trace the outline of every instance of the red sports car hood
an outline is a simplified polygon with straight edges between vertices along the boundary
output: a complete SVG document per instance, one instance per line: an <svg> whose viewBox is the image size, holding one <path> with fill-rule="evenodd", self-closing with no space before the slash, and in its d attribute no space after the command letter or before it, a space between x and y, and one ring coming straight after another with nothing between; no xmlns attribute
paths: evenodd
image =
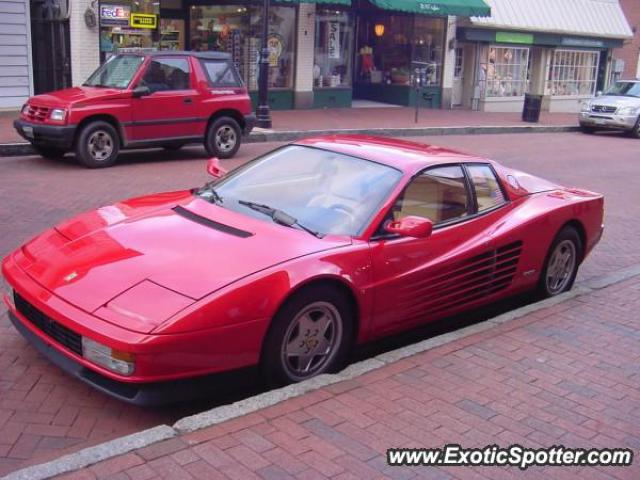
<svg viewBox="0 0 640 480"><path fill-rule="evenodd" d="M316 252L351 244L347 237L327 237L319 239L305 232L252 218L208 203L194 197L187 191L140 198L96 210L79 216L38 237L23 247L22 251L27 258L25 270L37 282L63 299L89 312L93 312L134 286L147 294L152 290L160 293L165 289L196 300L241 278L279 263ZM127 302L136 301L128 291Z"/></svg>
<svg viewBox="0 0 640 480"><path fill-rule="evenodd" d="M34 96L29 99L29 103L52 107L67 107L81 103L88 100L102 100L125 97L125 91L120 89L80 86L51 92L44 94Z"/></svg>

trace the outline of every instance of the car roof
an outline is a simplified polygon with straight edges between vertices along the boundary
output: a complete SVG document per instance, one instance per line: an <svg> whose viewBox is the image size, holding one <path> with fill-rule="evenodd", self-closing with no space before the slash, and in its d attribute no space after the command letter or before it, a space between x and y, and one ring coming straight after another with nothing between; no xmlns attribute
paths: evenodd
<svg viewBox="0 0 640 480"><path fill-rule="evenodd" d="M166 50L159 50L161 51L124 53L122 55L134 55L149 56L153 57L158 56L184 56L186 55L204 59L217 60L226 60L231 59L231 54L225 52L211 51L200 52L198 51L188 51Z"/></svg>
<svg viewBox="0 0 640 480"><path fill-rule="evenodd" d="M409 174L413 174L427 167L442 164L464 162L473 162L494 163L488 159L463 153L449 148L386 137L363 135L328 135L309 138L293 142L293 144L328 150L388 165Z"/></svg>

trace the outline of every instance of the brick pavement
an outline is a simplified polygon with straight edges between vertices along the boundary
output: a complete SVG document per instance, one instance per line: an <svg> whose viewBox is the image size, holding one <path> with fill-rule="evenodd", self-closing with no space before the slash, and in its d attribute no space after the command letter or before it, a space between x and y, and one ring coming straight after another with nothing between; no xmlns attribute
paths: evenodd
<svg viewBox="0 0 640 480"><path fill-rule="evenodd" d="M535 449L560 444L576 448L630 447L637 455L640 450L640 416L637 408L640 401L640 330L636 315L640 307L640 276L621 284L570 300L484 332L466 337L365 374L353 380L338 383L218 425L170 439L94 465L87 469L58 477L66 480L99 478L122 479L168 478L173 479L360 479L364 478L509 479L523 476L536 479L640 479L640 463L627 467L533 467L523 473L513 467L388 467L385 457L387 447L441 447L448 443L458 443L465 447L518 444Z"/></svg>
<svg viewBox="0 0 640 480"><path fill-rule="evenodd" d="M113 401L61 373L36 354L8 322L4 308L0 306L0 474L108 439L161 423L172 423L178 415L196 411L201 405L186 405L180 412L169 409L147 411ZM201 149L195 148L169 154L157 151L124 153L122 164L107 170L88 170L80 168L71 161L53 162L37 157L13 157L0 159L3 183L0 189L0 255L3 255L43 229L79 212L135 195L189 187L203 183L207 178L204 169L205 154ZM420 139L492 156L508 165L570 185L577 185L603 192L606 196L607 228L602 243L581 269L582 280L640 262L637 239L640 235L640 179L637 163L638 141L618 136L588 136L577 133L562 134L508 135L490 135ZM243 147L238 158L224 163L230 168L274 146L267 144L251 144Z"/></svg>
<svg viewBox="0 0 640 480"><path fill-rule="evenodd" d="M365 108L355 109L351 108L272 111L273 129L277 131L353 128L392 128L466 126L500 126L529 125L521 121L520 113L477 112L465 110L439 110L421 109L419 123L414 124L414 108ZM25 142L13 129L13 119L18 117L18 112L0 112L0 143ZM541 114L540 125L577 125L576 114L561 114L545 112Z"/></svg>

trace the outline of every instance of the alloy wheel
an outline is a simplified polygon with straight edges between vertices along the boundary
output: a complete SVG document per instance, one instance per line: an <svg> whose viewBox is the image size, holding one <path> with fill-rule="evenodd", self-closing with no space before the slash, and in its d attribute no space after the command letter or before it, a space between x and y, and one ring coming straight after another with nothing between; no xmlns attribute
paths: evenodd
<svg viewBox="0 0 640 480"><path fill-rule="evenodd" d="M546 286L550 295L555 295L565 290L571 279L576 263L576 247L573 241L569 240L562 240L555 248L550 257L546 273Z"/></svg>

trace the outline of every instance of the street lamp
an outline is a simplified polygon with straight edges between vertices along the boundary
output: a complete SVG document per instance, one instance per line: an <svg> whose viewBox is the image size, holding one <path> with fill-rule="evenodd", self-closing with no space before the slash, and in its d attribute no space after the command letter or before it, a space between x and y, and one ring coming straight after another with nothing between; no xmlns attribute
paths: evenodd
<svg viewBox="0 0 640 480"><path fill-rule="evenodd" d="M262 128L271 128L272 124L268 102L268 83L269 61L269 48L267 43L269 30L269 0L263 0L263 17L262 44L259 71L258 100L258 105L256 113L257 121L257 125Z"/></svg>

